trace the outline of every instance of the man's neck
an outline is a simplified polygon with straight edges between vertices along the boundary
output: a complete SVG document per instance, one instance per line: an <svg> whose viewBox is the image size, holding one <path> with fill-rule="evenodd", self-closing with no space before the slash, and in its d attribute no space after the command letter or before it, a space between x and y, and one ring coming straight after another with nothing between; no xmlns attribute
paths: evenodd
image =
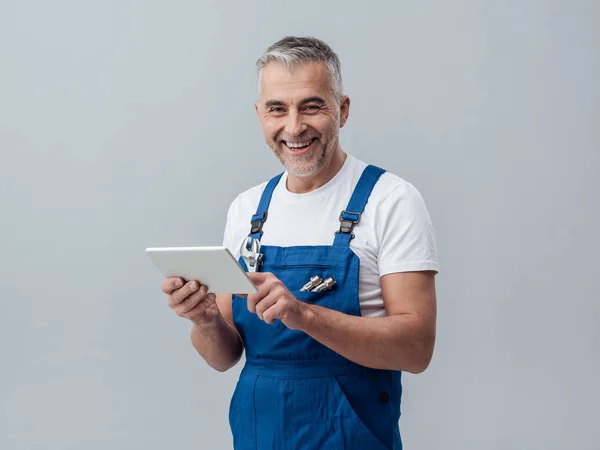
<svg viewBox="0 0 600 450"><path fill-rule="evenodd" d="M343 152L339 144L336 150L318 173L311 176L305 177L299 177L288 173L286 188L292 193L297 194L307 193L317 189L329 182L342 168L347 157L347 154Z"/></svg>

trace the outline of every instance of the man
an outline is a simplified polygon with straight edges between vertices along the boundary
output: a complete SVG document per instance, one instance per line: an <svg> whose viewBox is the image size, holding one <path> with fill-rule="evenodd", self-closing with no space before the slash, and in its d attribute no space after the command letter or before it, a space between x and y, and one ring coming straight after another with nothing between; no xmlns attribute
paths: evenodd
<svg viewBox="0 0 600 450"><path fill-rule="evenodd" d="M349 117L350 101L343 93L339 59L329 46L318 39L287 37L272 45L258 62L260 95L255 107L266 142L286 169L284 173L239 195L229 207L224 242L245 269L251 269L239 255L247 240L260 245L261 263L249 274L259 291L247 297L209 294L199 280L167 279L161 285L177 315L193 320L192 343L210 366L223 372L236 364L245 350L246 362L232 398L229 417L235 449L355 449L368 450L401 448L399 426L402 372L421 373L431 360L435 339L436 301L434 277L438 269L435 238L428 211L420 194L409 182L343 152L338 133ZM311 290L301 289L312 280L321 287Z"/></svg>

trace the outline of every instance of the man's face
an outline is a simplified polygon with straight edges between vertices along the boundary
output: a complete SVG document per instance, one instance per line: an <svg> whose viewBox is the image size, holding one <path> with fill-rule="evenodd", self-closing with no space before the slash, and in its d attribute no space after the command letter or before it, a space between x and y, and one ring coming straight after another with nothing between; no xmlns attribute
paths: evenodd
<svg viewBox="0 0 600 450"><path fill-rule="evenodd" d="M331 78L327 66L322 63L308 63L289 70L273 61L263 68L261 79L259 100L256 104L256 109L267 144L290 173L296 176L310 176L315 174L327 163L338 146L339 129L344 125L348 115L349 100L346 96L340 103L334 98L331 87Z"/></svg>

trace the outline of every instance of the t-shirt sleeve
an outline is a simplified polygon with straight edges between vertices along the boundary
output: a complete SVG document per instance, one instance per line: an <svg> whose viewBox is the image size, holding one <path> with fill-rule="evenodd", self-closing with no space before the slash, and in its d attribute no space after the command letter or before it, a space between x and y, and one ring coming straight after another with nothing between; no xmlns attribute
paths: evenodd
<svg viewBox="0 0 600 450"><path fill-rule="evenodd" d="M436 240L431 218L422 195L412 184L405 182L393 190L378 206L376 228L379 246L378 259L378 268L380 276L396 272L420 271L431 270L435 272L439 271Z"/></svg>

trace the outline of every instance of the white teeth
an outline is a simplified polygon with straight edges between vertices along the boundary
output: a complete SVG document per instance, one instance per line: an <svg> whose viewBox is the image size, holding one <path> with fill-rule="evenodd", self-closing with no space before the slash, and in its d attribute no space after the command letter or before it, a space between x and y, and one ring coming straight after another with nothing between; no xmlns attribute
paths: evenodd
<svg viewBox="0 0 600 450"><path fill-rule="evenodd" d="M312 143L312 139L311 141L307 141L302 143L294 143L286 142L286 145L291 148L302 148L307 146L311 144Z"/></svg>

